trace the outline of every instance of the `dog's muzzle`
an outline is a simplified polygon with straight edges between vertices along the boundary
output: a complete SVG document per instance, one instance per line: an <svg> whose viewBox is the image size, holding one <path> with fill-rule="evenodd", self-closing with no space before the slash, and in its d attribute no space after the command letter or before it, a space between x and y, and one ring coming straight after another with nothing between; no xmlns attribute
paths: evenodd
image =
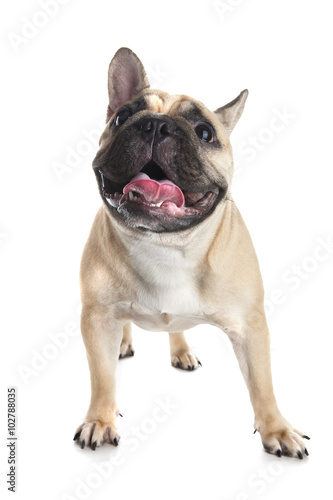
<svg viewBox="0 0 333 500"><path fill-rule="evenodd" d="M141 118L126 131L126 140L122 145L121 151L135 151L133 157L134 161L124 162L122 155L111 165L105 160L112 155L105 152L104 159L100 158L94 162L94 168L102 198L110 211L124 220L127 225L157 231L168 231L186 228L199 222L211 212L227 192L227 184L222 187L212 183L208 179L193 175L193 167L187 175L186 163L182 166L183 156L179 146L182 133L173 119L166 115L156 113ZM129 165L128 179L123 182L119 182L119 178L124 178L123 173ZM136 137L136 142L130 147L128 142L132 137ZM175 168L174 161L179 161Z"/></svg>

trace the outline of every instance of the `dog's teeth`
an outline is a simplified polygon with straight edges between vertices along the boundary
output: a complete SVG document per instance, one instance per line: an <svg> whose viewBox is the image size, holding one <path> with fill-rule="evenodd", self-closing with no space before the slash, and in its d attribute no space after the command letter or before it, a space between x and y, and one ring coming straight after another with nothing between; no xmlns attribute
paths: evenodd
<svg viewBox="0 0 333 500"><path fill-rule="evenodd" d="M130 201L141 200L141 196L137 193L133 191L129 191L127 195ZM162 201L158 203L152 203L148 204L152 207L156 207L158 208L162 206L163 201ZM116 194L118 194L117 192Z"/></svg>

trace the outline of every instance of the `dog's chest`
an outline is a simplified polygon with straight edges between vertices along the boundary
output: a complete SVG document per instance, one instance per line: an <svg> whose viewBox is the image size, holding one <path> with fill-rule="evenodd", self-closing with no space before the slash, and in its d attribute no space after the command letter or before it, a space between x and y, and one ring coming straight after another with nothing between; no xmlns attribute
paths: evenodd
<svg viewBox="0 0 333 500"><path fill-rule="evenodd" d="M138 276L136 297L130 306L131 318L138 326L150 330L162 330L175 331L189 328L203 321L203 313L200 304L200 298L195 278L195 271L186 253L180 250L154 246L141 242L130 251L131 263Z"/></svg>

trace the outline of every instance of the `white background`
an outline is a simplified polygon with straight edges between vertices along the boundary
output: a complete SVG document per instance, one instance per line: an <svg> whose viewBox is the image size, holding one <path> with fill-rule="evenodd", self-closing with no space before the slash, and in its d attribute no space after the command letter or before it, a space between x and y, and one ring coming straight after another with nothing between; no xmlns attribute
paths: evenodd
<svg viewBox="0 0 333 500"><path fill-rule="evenodd" d="M332 241L332 69L331 5L329 1L250 0L201 1L66 1L51 15L43 15L42 1L19 1L2 3L1 22L1 139L0 248L1 270L1 405L0 420L1 494L13 495L6 491L7 455L6 387L18 387L17 499L114 498L244 500L331 497L332 353L332 286L333 250L325 249L322 242ZM131 47L143 61L153 84L167 91L192 95L214 109L230 101L245 87L250 91L245 111L232 136L237 169L232 192L251 233L261 263L272 342L272 362L275 390L280 407L286 418L312 438L307 445L311 457L301 460L272 457L263 451L258 433L253 437L253 415L246 388L226 336L206 325L188 332L188 340L202 360L203 367L189 374L170 367L167 335L135 330L135 357L119 362L118 401L124 417L118 425L123 438L118 448L106 446L94 452L80 449L71 440L87 409L90 395L89 373L79 329L79 298L78 271L81 252L100 201L91 165L98 146L85 138L94 136L104 119L107 102L106 78L109 60L120 46ZM173 404L169 414L157 409L159 400ZM102 461L110 464L105 478L95 469ZM68 168L62 176L56 173L59 163ZM284 121L271 121L277 112L285 115ZM80 151L70 165L68 154ZM280 131L270 131L272 123L279 124ZM57 348L55 338L67 344ZM140 437L135 437L135 426L140 427ZM154 420L158 411L164 422ZM255 148L247 142L257 140Z"/></svg>

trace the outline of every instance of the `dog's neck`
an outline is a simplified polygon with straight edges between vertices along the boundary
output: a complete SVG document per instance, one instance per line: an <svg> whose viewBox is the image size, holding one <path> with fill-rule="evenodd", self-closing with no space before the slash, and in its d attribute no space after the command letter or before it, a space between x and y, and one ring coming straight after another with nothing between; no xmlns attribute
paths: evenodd
<svg viewBox="0 0 333 500"><path fill-rule="evenodd" d="M209 250L213 244L215 236L219 228L230 213L232 201L228 200L219 205L213 213L206 219L196 226L182 231L172 232L158 233L130 228L113 216L111 224L109 212L104 209L104 220L109 229L112 230L112 237L119 239L129 255L133 255L137 252L141 254L143 249L151 253L162 255L166 249L177 252L185 257L189 265L193 254L196 265L207 257ZM225 234L226 239L229 234Z"/></svg>

